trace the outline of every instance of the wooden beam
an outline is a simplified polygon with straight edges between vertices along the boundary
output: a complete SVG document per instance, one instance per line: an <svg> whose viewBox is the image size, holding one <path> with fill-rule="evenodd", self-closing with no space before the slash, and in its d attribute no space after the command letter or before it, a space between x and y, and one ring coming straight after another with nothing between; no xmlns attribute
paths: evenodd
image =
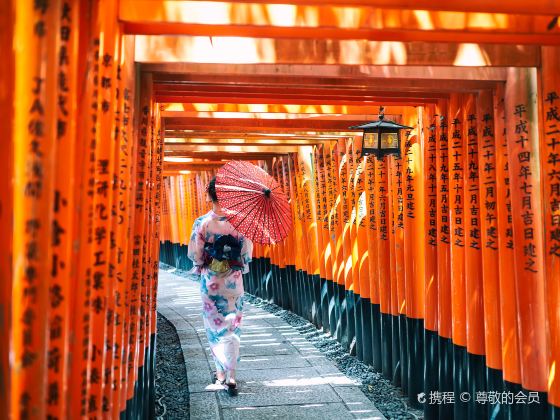
<svg viewBox="0 0 560 420"><path fill-rule="evenodd" d="M197 158L198 159L213 159L236 160L255 160L272 158L278 156L285 155L285 153L273 153L269 154L261 153L246 153L224 152L206 152L202 153L188 152L182 152L181 156Z"/></svg>
<svg viewBox="0 0 560 420"><path fill-rule="evenodd" d="M198 138L169 138L165 137L165 147L172 145L190 144L207 145L225 145L248 146L279 145L299 146L302 145L311 145L318 144L325 141L333 141L337 139L336 137L332 137L325 139L318 138L296 139L274 139L252 138L242 139L216 138L212 139Z"/></svg>
<svg viewBox="0 0 560 420"><path fill-rule="evenodd" d="M144 23L126 22L123 27L127 34L156 35L154 36L171 35L205 37L277 38L287 40L295 39L300 40L309 39L360 40L394 42L442 42L465 43L486 43L520 45L560 45L560 35L555 32L521 33L514 30L504 31L498 31L494 28L483 30L443 30L401 29L372 29L368 28L350 29L323 27L296 27L241 25L229 25L187 24L179 22ZM555 16L549 16L537 25L544 31Z"/></svg>
<svg viewBox="0 0 560 420"><path fill-rule="evenodd" d="M483 0L469 0L468 2L463 0L330 0L326 1L320 0L290 0L289 4L294 5L325 5L325 4L337 6L368 6L376 8L385 8L411 10L453 11L466 12L482 12L493 13L541 15L550 14L560 14L560 4L554 0L534 0L530 2L526 0L493 1ZM287 4L286 0L242 0L237 3L266 4ZM163 0L150 0L148 11L162 6ZM121 11L126 5L121 2Z"/></svg>
<svg viewBox="0 0 560 420"><path fill-rule="evenodd" d="M191 153L192 156L201 153L235 153L258 154L284 154L298 151L299 150L298 146L290 145L260 145L256 146L240 145L209 145L187 144L168 144L170 145L165 145L164 152L166 156L173 154Z"/></svg>
<svg viewBox="0 0 560 420"><path fill-rule="evenodd" d="M175 165L177 166L180 165L201 166L220 166L226 163L226 161L216 160L200 159L189 158L189 161L182 161L184 162L176 161L168 161L166 158L164 161L164 165L172 166Z"/></svg>
<svg viewBox="0 0 560 420"><path fill-rule="evenodd" d="M308 88L281 86L253 87L229 85L216 86L208 85L194 85L188 86L168 83L155 85L154 97L157 102L166 102L170 101L200 103L208 102L213 103L217 102L224 103L247 103L264 102L281 104L282 103L291 103L346 104L375 103L382 104L393 103L402 105L409 104L413 106L424 103L434 103L441 99L447 99L449 94L436 92L402 92L398 90L391 90L375 91L367 89L338 89L334 87L326 88Z"/></svg>
<svg viewBox="0 0 560 420"><path fill-rule="evenodd" d="M151 72L161 77L171 78L178 81L185 80L205 80L209 82L220 78L250 82L256 78L273 83L275 78L280 84L300 80L309 84L319 79L323 79L365 86L387 83L388 88L396 86L411 87L415 86L432 88L434 83L460 83L505 82L507 75L507 68L497 67L436 65L439 56L457 53L459 46L447 43L441 51L436 48L439 44L419 44L429 49L418 48L417 55L427 56L424 64L414 65L409 62L404 65L378 65L372 62L361 64L345 64L341 63L319 64L311 62L307 64L257 63L197 63L166 61L141 63L141 71ZM519 46L518 50L531 55L530 64L518 66L533 67L538 65L539 48ZM502 54L513 53L514 47L500 46ZM341 46L333 41L330 46L334 49Z"/></svg>
<svg viewBox="0 0 560 420"><path fill-rule="evenodd" d="M214 103L218 101L225 104L251 104L260 101L265 101L272 104L290 104L294 102L304 105L315 105L319 104L336 105L344 105L348 106L368 104L373 107L383 105L400 106L417 106L426 103L436 103L438 99L428 98L424 99L412 98L391 98L389 94L383 97L357 99L353 100L347 98L331 99L324 99L324 97L310 98L303 98L295 96L280 98L272 98L265 96L256 97L251 95L244 97L235 96L233 95L221 97L217 97L209 95L205 96L190 96L185 94L180 96L176 95L154 95L154 99L158 102L162 103L179 102L206 103L204 102Z"/></svg>
<svg viewBox="0 0 560 420"><path fill-rule="evenodd" d="M342 120L359 121L363 122L378 118L378 114L373 107L367 114L357 115L348 115L343 113L339 114L323 114L319 113L313 114L283 113L251 112L239 112L235 113L225 112L205 112L173 111L162 111L162 117L168 119L185 118L190 119L194 118L237 119L266 119L289 120ZM386 107L385 117L388 119L398 118L402 113L395 114L391 112Z"/></svg>
<svg viewBox="0 0 560 420"><path fill-rule="evenodd" d="M441 78L441 75L449 72L448 68L433 68L432 78L423 78L412 72L415 69L399 67L402 72L397 74L390 68L386 68L391 74L386 77L372 77L367 71L361 74L334 76L326 76L303 74L288 75L282 70L284 66L280 65L276 66L280 74L252 73L252 65L232 66L233 68L245 67L247 71L245 75L233 70L233 74L221 73L153 73L153 82L188 86L192 84L226 84L239 87L240 91L243 87L258 86L281 86L290 90L293 86L327 88L335 86L340 88L367 89L382 91L388 91L397 90L401 92L440 92L475 91L493 88L495 82L491 80L476 80L464 79L460 79L458 74L454 79ZM502 80L503 75L497 74L493 76L496 80ZM143 64L143 69L150 70L150 65ZM477 69L471 69L475 74L480 73ZM317 67L318 72L323 72L323 68ZM208 65L208 70L212 72L212 65ZM196 66L193 71L203 70ZM489 77L487 73L479 76ZM452 72L461 68L452 68ZM215 67L216 71L220 70Z"/></svg>
<svg viewBox="0 0 560 420"><path fill-rule="evenodd" d="M154 92L161 94L174 93L178 94L182 93L193 94L216 94L220 95L235 94L264 94L273 96L280 95L316 96L350 96L354 97L373 96L385 96L391 92L394 97L414 97L419 98L426 97L443 98L448 96L441 93L432 91L422 92L409 92L395 91L391 89L375 89L357 86L353 87L332 85L328 86L313 86L297 84L284 84L276 83L251 85L253 84L229 83L210 83L184 82L180 83L172 82L154 82Z"/></svg>
<svg viewBox="0 0 560 420"><path fill-rule="evenodd" d="M119 15L126 33L150 35L187 35L192 36L311 39L363 39L379 41L469 42L480 43L539 44L558 44L558 26L548 27L555 14L548 11L542 15L531 15L455 12L422 9L408 10L385 8L381 12L378 7L364 6L345 7L326 4L305 6L292 4L279 6L262 3L216 2L212 3L184 0L162 0L156 3L152 0L121 0Z"/></svg>
<svg viewBox="0 0 560 420"><path fill-rule="evenodd" d="M231 118L164 118L166 128L171 130L184 129L208 130L213 128L220 127L229 129L264 130L268 131L271 130L279 131L308 130L349 131L348 127L362 123L364 120L313 120L309 119L293 120L287 120L267 119L263 120L255 119Z"/></svg>
<svg viewBox="0 0 560 420"><path fill-rule="evenodd" d="M329 139L335 137L346 136L350 136L354 134L352 131L342 132L340 130L330 131L305 131L277 132L272 131L266 132L227 130L165 130L164 134L166 138L188 138L193 137L216 138L222 138L226 137L235 138L256 138L269 139L280 138L287 139L308 138Z"/></svg>
<svg viewBox="0 0 560 420"><path fill-rule="evenodd" d="M360 73L365 77L373 77L379 70L369 74L368 69L360 66L402 65L411 66L476 66L480 67L499 66L527 67L539 65L539 48L535 46L483 44L470 40L476 44L443 42L398 42L359 40L334 40L317 38L309 39L289 39L255 38L176 36L136 35L135 61L146 63L221 63L224 68L233 64L283 64L302 65L357 66L353 71ZM437 78L437 72L431 75ZM389 77L382 73L380 77ZM229 73L226 69L221 73Z"/></svg>

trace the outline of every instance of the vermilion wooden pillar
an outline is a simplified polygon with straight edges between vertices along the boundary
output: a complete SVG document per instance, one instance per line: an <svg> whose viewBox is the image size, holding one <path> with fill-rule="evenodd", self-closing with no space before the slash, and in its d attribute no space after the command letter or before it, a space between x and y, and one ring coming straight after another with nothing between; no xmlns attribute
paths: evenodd
<svg viewBox="0 0 560 420"><path fill-rule="evenodd" d="M388 167L386 162L387 158L376 160L375 171L375 185L376 189L375 206L378 215L377 220L377 251L379 275L378 280L378 286L380 303L381 339L381 352L382 372L385 377L392 378L392 338L391 315L391 293L390 262L390 254L389 229L388 222L389 218L388 181Z"/></svg>
<svg viewBox="0 0 560 420"><path fill-rule="evenodd" d="M560 51L558 47L542 47L542 67L540 73L539 107L541 117L540 122L539 145L541 178L542 188L544 224L544 251L545 289L547 313L547 326L546 330L548 342L548 400L556 417L560 417L560 310L560 244L560 117L558 113L558 106L560 102L560 78L558 74L558 66L560 62Z"/></svg>
<svg viewBox="0 0 560 420"><path fill-rule="evenodd" d="M450 186L449 133L449 106L447 101L440 101L436 107L437 117L435 121L437 147L436 145L437 161L436 173L437 183L437 260L438 302L438 329L439 339L438 354L439 362L438 383L439 389L443 392L453 392L453 352L452 329L452 307L451 274L450 231L451 217ZM453 414L453 407L449 405L439 405L438 410L440 418L450 418Z"/></svg>
<svg viewBox="0 0 560 420"><path fill-rule="evenodd" d="M13 234L11 314L11 369L10 373L11 403L9 418L46 417L47 391L47 327L49 308L48 280L51 276L52 264L53 213L52 200L54 193L56 142L57 89L55 40L59 11L56 5L20 2L15 5L15 30L14 34L15 72L13 125Z"/></svg>
<svg viewBox="0 0 560 420"><path fill-rule="evenodd" d="M366 184L366 202L368 211L367 222L367 227L369 263L369 275L368 279L371 297L370 296L371 308L371 333L372 337L371 341L372 365L376 371L381 371L382 367L381 358L381 339L380 302L378 276L379 276L378 242L377 237L378 224L378 219L376 209L376 196L377 192L376 187L376 164L375 157L371 155L366 158L366 176L365 180Z"/></svg>
<svg viewBox="0 0 560 420"><path fill-rule="evenodd" d="M437 150L437 137L436 124L439 120L435 113L435 106L430 105L423 107L422 124L422 151L423 157L424 179L425 239L424 237L425 249L425 320L424 324L425 332L424 355L426 372L439 371L438 309L437 245L438 241L437 220L437 195L437 165L438 161ZM429 395L430 391L441 389L439 385L439 375L425 374L424 392ZM424 404L425 418L437 418L439 414L439 408L437 404Z"/></svg>
<svg viewBox="0 0 560 420"><path fill-rule="evenodd" d="M322 313L322 326L324 330L332 333L330 321L330 302L332 298L333 284L333 273L332 269L333 255L329 231L329 210L327 193L326 170L324 155L325 144L321 144L315 148L316 175L315 173L316 183L317 213L318 232L319 242L322 248L320 257L322 262L320 267L323 267L320 297L320 302Z"/></svg>
<svg viewBox="0 0 560 420"><path fill-rule="evenodd" d="M54 224L52 271L49 281L50 298L49 329L49 341L48 354L59 359L56 363L49 363L48 367L47 416L60 418L68 416L71 397L68 386L70 367L70 334L72 293L77 281L77 276L72 264L74 246L76 238L76 221L73 217L79 191L75 169L75 164L78 153L77 118L78 92L77 85L82 78L76 73L79 61L78 51L80 2L58 1L52 3L58 12L56 48L59 59L56 68L59 73L57 119L57 141L54 194L53 198Z"/></svg>
<svg viewBox="0 0 560 420"><path fill-rule="evenodd" d="M112 416L115 417L126 410L126 401L123 397L123 391L127 385L126 366L128 361L125 357L128 339L129 303L126 297L130 288L131 278L130 274L132 247L132 239L130 233L130 228L134 221L133 193L134 189L133 167L134 163L133 154L133 101L135 92L134 67L131 62L133 44L130 39L122 41L120 62L122 78L121 92L119 104L120 124L114 159L118 162L116 174L118 178L115 201L116 205L115 229L116 241L114 308L113 326L114 330L114 344L110 388L112 392ZM163 207L167 209L166 216L162 216L162 221L167 227L169 223L169 209L167 201ZM167 230L162 237L169 241L169 234Z"/></svg>
<svg viewBox="0 0 560 420"><path fill-rule="evenodd" d="M522 384L524 388L531 391L546 392L548 376L547 365L545 319L545 288L542 199L539 171L538 115L537 110L537 78L535 69L522 69L510 68L508 71L505 94L505 115L510 182L515 262L516 294L518 314L518 327ZM542 415L545 405L540 408L531 406L531 416Z"/></svg>
<svg viewBox="0 0 560 420"><path fill-rule="evenodd" d="M355 242L353 248L353 265L355 260L356 269L355 270L355 294L356 316L355 320L356 342L356 352L359 360L364 360L364 355L367 351L365 347L370 346L371 335L366 333L371 331L371 326L368 321L364 322L365 318L364 313L364 303L369 303L369 292L367 283L369 274L369 256L367 246L367 234L366 221L367 209L365 199L365 159L361 155L361 150L362 136L356 136L353 143L355 166L355 170L353 186L354 192L354 226L356 231Z"/></svg>
<svg viewBox="0 0 560 420"><path fill-rule="evenodd" d="M485 354L483 304L482 261L481 248L482 250L481 233L483 222L480 217L479 170L479 161L478 136L476 108L476 96L472 94L464 95L463 134L464 172L463 170L464 195L465 261L465 288L467 309L466 313L468 373L469 391L471 395L486 389ZM470 418L486 416L486 408L472 399L469 403L468 414Z"/></svg>
<svg viewBox="0 0 560 420"><path fill-rule="evenodd" d="M106 321L108 309L108 298L112 291L112 282L109 276L111 227L113 199L111 185L115 162L113 151L114 139L117 83L118 45L119 34L115 15L117 8L116 1L108 0L99 6L98 25L99 55L94 63L99 69L96 88L99 92L98 113L95 128L96 149L95 154L95 170L92 175L93 183L92 187L94 212L92 238L92 252L89 266L91 302L89 309L89 314L91 321L91 350L89 375L90 381L88 411L89 415L100 416L103 411L103 396L105 384L104 378L107 346L107 328Z"/></svg>
<svg viewBox="0 0 560 420"><path fill-rule="evenodd" d="M498 84L494 92L494 122L496 142L496 167L498 250L500 257L498 262L499 276L500 307L501 340L504 388L518 393L521 388L520 352L518 332L517 305L515 279L514 249L513 234L513 217L511 211L510 173L508 164L507 135L505 125L505 103L504 98L505 90L503 84ZM521 407L502 405L501 407L509 416L522 415Z"/></svg>
<svg viewBox="0 0 560 420"><path fill-rule="evenodd" d="M0 237L5 238L0 244L0 339L4 344L0 352L0 412L9 413L10 392L9 351L11 343L10 326L11 322L12 260L12 233L13 195L12 181L13 167L13 151L14 147L13 134L13 124L5 123L0 126L0 135L4 140L4 150L0 157L0 164L4 169L5 176L0 179ZM12 47L15 21L15 1L3 2L0 8L0 25L3 29L0 33L0 47L4 52L4 62L0 69L0 83L4 86L15 86L15 59ZM0 93L0 112L8 123L14 119L13 89L2 89Z"/></svg>
<svg viewBox="0 0 560 420"><path fill-rule="evenodd" d="M450 254L452 328L454 363L454 391L456 396L463 392L468 392L467 383L467 358L466 349L467 345L466 320L465 271L465 255L466 233L464 211L464 187L465 153L463 142L464 109L463 98L462 94L452 94L449 101L448 139L450 218ZM467 405L456 401L454 405L454 415L457 420L467 418Z"/></svg>
<svg viewBox="0 0 560 420"><path fill-rule="evenodd" d="M483 290L485 345L487 372L487 389L503 390L501 331L500 322L499 257L500 259L497 221L498 193L496 176L497 168L496 163L497 159L496 155L497 151L494 120L494 112L492 91L487 90L478 92L476 114L477 120L479 189L481 236L482 268ZM491 408L488 415L490 415L497 408Z"/></svg>
<svg viewBox="0 0 560 420"><path fill-rule="evenodd" d="M405 136L405 153L403 157L404 217L405 293L406 298L408 349L408 373L409 379L408 388L409 402L413 405L418 405L417 395L424 390L424 377L421 373L424 359L424 329L425 265L424 196L423 161L421 136L422 124L422 108L406 108L403 118L403 124L415 128Z"/></svg>
<svg viewBox="0 0 560 420"><path fill-rule="evenodd" d="M303 191L305 199L306 235L306 241L310 258L309 259L307 274L308 274L310 283L308 284L310 301L309 306L310 319L317 325L317 318L319 314L317 310L317 295L319 290L320 278L319 260L317 215L316 210L317 203L315 199L313 176L316 169L313 165L313 160L311 155L312 147L303 147L303 153L302 157L304 157L302 169L304 169L303 174L304 178Z"/></svg>
<svg viewBox="0 0 560 420"><path fill-rule="evenodd" d="M402 173L399 172L402 168L402 158L395 156L387 156L388 188L388 211L387 209L389 243L390 254L391 304L390 318L391 322L391 336L392 360L393 382L396 386L401 383L401 375L397 375L397 369L400 368L401 372L406 369L407 362L402 359L400 340L399 307L399 289L399 280L404 284L404 270L402 258L399 260L403 253L396 252L402 249L402 232L402 191L403 187L402 182ZM401 222L399 224L399 217L401 218Z"/></svg>

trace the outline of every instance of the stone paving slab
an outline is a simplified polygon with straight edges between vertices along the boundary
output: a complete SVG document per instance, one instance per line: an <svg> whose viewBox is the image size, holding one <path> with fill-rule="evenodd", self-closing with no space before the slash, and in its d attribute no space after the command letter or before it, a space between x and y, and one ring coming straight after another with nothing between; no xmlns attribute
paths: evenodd
<svg viewBox="0 0 560 420"><path fill-rule="evenodd" d="M248 407L226 408L222 411L224 420L239 420L243 419L250 420L277 419L303 420L312 419L352 419L356 417L350 414L347 407L342 403L329 403L327 404L282 405L278 406L256 407Z"/></svg>
<svg viewBox="0 0 560 420"><path fill-rule="evenodd" d="M239 389L239 395L233 398L223 392L217 393L218 399L222 407L270 406L298 404L341 402L340 398L329 385L325 385L302 387L267 387L257 386L249 387L246 383Z"/></svg>
<svg viewBox="0 0 560 420"><path fill-rule="evenodd" d="M192 419L201 420L212 420L219 419L221 409L219 406L215 393L203 392L195 393L190 392L190 411Z"/></svg>
<svg viewBox="0 0 560 420"><path fill-rule="evenodd" d="M258 356L249 356L241 354L241 360L236 370L259 369L267 369L292 368L296 367L303 368L310 368L310 364L306 360L301 357L295 357L291 355Z"/></svg>
<svg viewBox="0 0 560 420"><path fill-rule="evenodd" d="M248 303L245 304L242 331L241 361L238 366L237 377L240 389L238 397L229 397L225 391L209 390L214 364L211 358L200 312L201 303L197 283L175 275L171 271L161 270L159 279L158 300L158 311L172 323L177 330L186 364L190 396L190 414L192 419L266 419L270 418L299 419L321 419L326 418L349 419L385 419L362 392L355 382L344 375L316 348L295 329L280 318Z"/></svg>

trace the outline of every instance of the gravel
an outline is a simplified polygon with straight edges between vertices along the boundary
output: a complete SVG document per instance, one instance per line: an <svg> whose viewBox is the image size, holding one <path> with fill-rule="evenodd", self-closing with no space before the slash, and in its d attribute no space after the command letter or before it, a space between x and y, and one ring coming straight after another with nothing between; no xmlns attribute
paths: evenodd
<svg viewBox="0 0 560 420"><path fill-rule="evenodd" d="M156 399L156 419L189 419L189 394L186 367L179 338L175 326L159 313L157 314L156 377L155 387Z"/></svg>

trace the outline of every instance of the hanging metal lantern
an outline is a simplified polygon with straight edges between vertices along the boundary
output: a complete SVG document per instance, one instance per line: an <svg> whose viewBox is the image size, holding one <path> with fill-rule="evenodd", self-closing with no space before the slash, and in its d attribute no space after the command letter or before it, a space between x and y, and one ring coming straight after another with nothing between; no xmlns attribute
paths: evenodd
<svg viewBox="0 0 560 420"><path fill-rule="evenodd" d="M379 120L370 122L357 126L350 127L350 129L363 129L362 152L362 156L366 156L371 154L375 155L378 159L388 155L396 155L400 157L401 152L400 141L400 129L411 129L414 127L405 126L392 121L384 120L384 108L380 107Z"/></svg>

